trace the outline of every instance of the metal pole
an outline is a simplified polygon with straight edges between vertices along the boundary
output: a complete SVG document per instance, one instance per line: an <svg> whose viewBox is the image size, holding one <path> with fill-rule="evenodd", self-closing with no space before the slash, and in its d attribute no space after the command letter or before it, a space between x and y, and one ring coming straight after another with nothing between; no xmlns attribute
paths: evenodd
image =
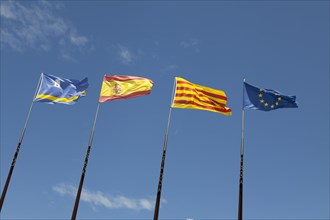
<svg viewBox="0 0 330 220"><path fill-rule="evenodd" d="M242 220L243 212L243 173L244 163L243 165L244 159L244 124L245 122L244 107L243 105L242 112L242 134L241 138L240 157L240 170L239 189L239 195L238 214L238 220ZM243 85L243 100L244 98L244 83ZM243 83L245 82L245 78L243 78Z"/></svg>
<svg viewBox="0 0 330 220"><path fill-rule="evenodd" d="M158 220L160 204L161 193L162 187L162 183L164 170L166 154L168 138L168 132L170 124L171 115L172 107L170 107L169 112L167 125L166 132L164 140L163 152L162 157L160 172L159 181L157 190L157 194L154 212L154 220ZM175 86L175 82L173 85L172 97L171 101L171 105L172 105L174 96Z"/></svg>
<svg viewBox="0 0 330 220"><path fill-rule="evenodd" d="M169 111L168 122L166 132L164 140L164 144L163 149L162 159L160 171L159 181L158 185L156 201L155 206L154 216L154 220L158 220L160 203L161 194L162 186L162 182L164 170L166 154L168 137L168 131L170 122L171 112L172 108L171 107Z"/></svg>
<svg viewBox="0 0 330 220"><path fill-rule="evenodd" d="M240 157L240 171L239 188L239 197L238 214L238 220L242 220L243 210L243 170L244 152L244 110L242 110L242 136L241 140Z"/></svg>
<svg viewBox="0 0 330 220"><path fill-rule="evenodd" d="M27 125L32 109L37 92L41 81L42 75L41 73L41 75L38 82L34 96L32 101L30 107L25 123L17 146L15 154L14 154L10 169L8 174L4 188L2 192L1 198L0 201L0 213L2 209L2 208L6 195L11 178L16 162L21 145L24 137Z"/></svg>
<svg viewBox="0 0 330 220"><path fill-rule="evenodd" d="M96 112L95 116L92 130L86 154L84 165L83 167L80 181L76 197L74 208L73 210L71 219L74 220L76 219L76 217L78 209L81 193L84 181L86 170L88 162L90 152L92 144L94 134L95 126L98 114L100 103L98 103Z"/></svg>

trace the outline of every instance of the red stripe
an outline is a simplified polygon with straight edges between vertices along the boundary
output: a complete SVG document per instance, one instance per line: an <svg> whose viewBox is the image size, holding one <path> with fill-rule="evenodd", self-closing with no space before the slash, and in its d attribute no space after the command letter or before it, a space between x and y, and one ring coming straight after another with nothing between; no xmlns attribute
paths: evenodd
<svg viewBox="0 0 330 220"><path fill-rule="evenodd" d="M125 95L121 95L105 96L100 96L99 98L99 102L105 102L119 99L123 99L132 98L136 97L150 94L151 90L147 90L145 91L141 91L133 93L132 93Z"/></svg>
<svg viewBox="0 0 330 220"><path fill-rule="evenodd" d="M184 97L196 99L201 102L208 104L214 105L218 105L224 107L225 107L225 104L221 103L218 102L211 99L210 100L210 101L201 100L199 97L193 94L176 94L175 98L176 97Z"/></svg>
<svg viewBox="0 0 330 220"><path fill-rule="evenodd" d="M137 80L146 80L151 81L149 82L153 84L153 81L149 79L140 77L132 76L119 76L115 75L113 76L104 76L104 81L109 81L107 82L116 81L122 81Z"/></svg>
<svg viewBox="0 0 330 220"><path fill-rule="evenodd" d="M202 93L207 96L216 98L221 99L227 101L227 97L225 96L220 95L213 93L207 92L203 90L197 88L191 89L193 88L183 87L176 87L176 90L181 90L185 91L183 90L192 91L197 91Z"/></svg>
<svg viewBox="0 0 330 220"><path fill-rule="evenodd" d="M209 106L204 106L199 104L192 101L191 101L177 100L179 101L174 101L174 104L188 104L199 107L205 109L218 111L217 112L227 113L231 112L231 109L213 107Z"/></svg>
<svg viewBox="0 0 330 220"><path fill-rule="evenodd" d="M177 84L187 84L193 86L195 85L191 83L186 81L177 80Z"/></svg>

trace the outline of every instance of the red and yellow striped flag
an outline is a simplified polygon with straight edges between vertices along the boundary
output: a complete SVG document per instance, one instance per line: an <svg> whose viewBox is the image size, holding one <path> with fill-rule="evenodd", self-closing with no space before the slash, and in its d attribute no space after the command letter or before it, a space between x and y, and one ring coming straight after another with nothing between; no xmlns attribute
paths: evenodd
<svg viewBox="0 0 330 220"><path fill-rule="evenodd" d="M99 102L105 102L114 100L119 99L123 99L136 97L150 94L153 85L153 81L149 79L140 77L130 76L104 76L101 90L99 100Z"/></svg>
<svg viewBox="0 0 330 220"><path fill-rule="evenodd" d="M180 77L176 77L176 89L172 105L173 108L185 108L192 109L205 110L220 113L228 116L232 114L231 109L226 107L227 99L226 95L224 91L218 90L203 86L192 83Z"/></svg>

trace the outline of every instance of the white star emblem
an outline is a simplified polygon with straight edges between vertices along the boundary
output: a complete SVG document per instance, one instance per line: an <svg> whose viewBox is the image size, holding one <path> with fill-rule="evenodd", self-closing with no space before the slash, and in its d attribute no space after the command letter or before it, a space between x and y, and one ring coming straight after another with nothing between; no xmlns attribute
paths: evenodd
<svg viewBox="0 0 330 220"><path fill-rule="evenodd" d="M60 80L58 79L57 78L54 82L54 86L58 88L62 88L60 86Z"/></svg>

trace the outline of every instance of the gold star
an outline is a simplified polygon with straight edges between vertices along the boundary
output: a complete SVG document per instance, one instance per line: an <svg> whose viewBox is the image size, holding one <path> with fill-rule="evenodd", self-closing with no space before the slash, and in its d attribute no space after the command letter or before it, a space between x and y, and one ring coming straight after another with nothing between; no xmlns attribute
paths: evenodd
<svg viewBox="0 0 330 220"><path fill-rule="evenodd" d="M259 91L262 92L263 91L260 87Z"/></svg>
<svg viewBox="0 0 330 220"><path fill-rule="evenodd" d="M281 97L278 97L279 102L281 99Z"/></svg>
<svg viewBox="0 0 330 220"><path fill-rule="evenodd" d="M260 99L263 95L261 92L259 95Z"/></svg>
<svg viewBox="0 0 330 220"><path fill-rule="evenodd" d="M274 108L276 106L272 105L271 104L271 108Z"/></svg>
<svg viewBox="0 0 330 220"><path fill-rule="evenodd" d="M268 105L268 103L265 103L264 106L267 107Z"/></svg>
<svg viewBox="0 0 330 220"><path fill-rule="evenodd" d="M275 103L277 107L279 104L277 101L276 103Z"/></svg>
<svg viewBox="0 0 330 220"><path fill-rule="evenodd" d="M262 103L264 103L264 100L262 99L259 101Z"/></svg>

